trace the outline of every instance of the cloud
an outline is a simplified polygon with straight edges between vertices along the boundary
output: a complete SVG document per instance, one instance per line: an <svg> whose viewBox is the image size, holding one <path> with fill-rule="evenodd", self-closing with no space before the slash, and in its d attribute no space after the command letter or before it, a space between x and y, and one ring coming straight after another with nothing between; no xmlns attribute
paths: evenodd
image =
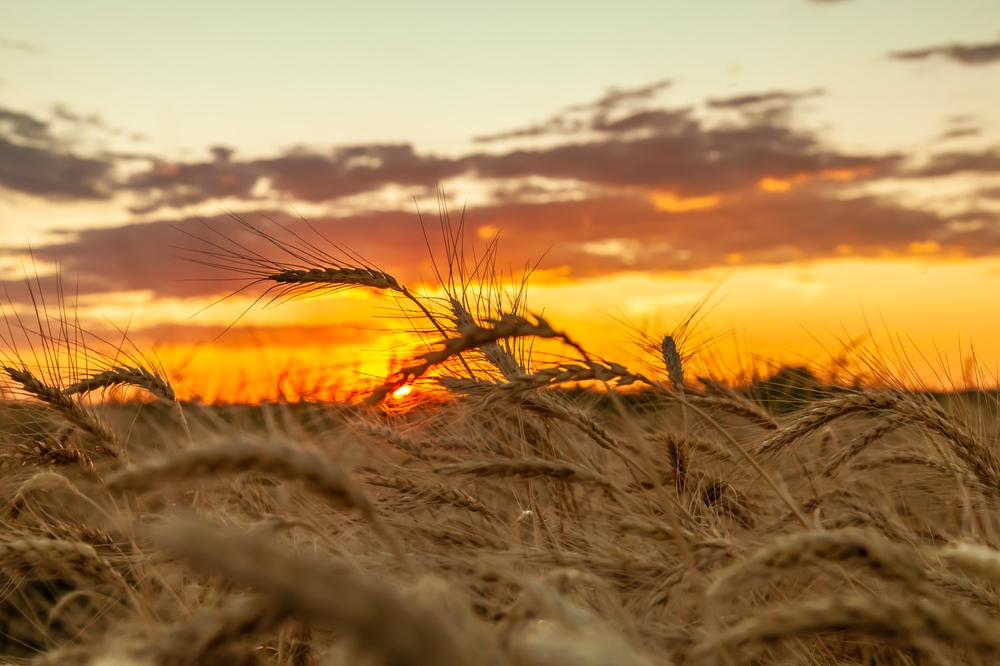
<svg viewBox="0 0 1000 666"><path fill-rule="evenodd" d="M0 187L48 199L103 199L109 196L115 184L113 178L113 161L104 157L82 157L74 154L72 145L54 136L50 123L25 113L0 108Z"/></svg>
<svg viewBox="0 0 1000 666"><path fill-rule="evenodd" d="M919 49L893 52L889 54L890 58L901 60L922 60L935 56L940 56L965 65L975 66L988 64L1000 61L1000 39L999 41L976 44L955 44L936 46Z"/></svg>
<svg viewBox="0 0 1000 666"><path fill-rule="evenodd" d="M633 110L642 103L650 101L672 84L666 79L637 87L621 89L612 87L603 96L592 102L569 106L543 122L488 135L474 137L474 142L485 143L508 141L514 139L577 134L587 131L619 131L621 127L615 128L613 123L608 120L611 114L624 108ZM687 111L666 114L655 112L660 118L673 117L683 117Z"/></svg>
<svg viewBox="0 0 1000 666"><path fill-rule="evenodd" d="M231 151L219 148L211 161L182 164L161 163L134 176L121 187L139 194L143 202L135 208L146 213L162 206L181 207L223 197L250 199L263 183L272 194L303 201L322 202L394 186L432 188L441 180L461 175L502 180L537 178L576 181L584 187L645 188L668 190L686 196L709 195L756 185L763 178L784 179L833 170L872 174L894 167L899 157L845 154L825 147L814 134L791 127L790 116L796 103L821 91L791 92L778 91L710 101L710 109L737 113L736 118L713 124L687 109L656 108L645 105L669 83L663 81L638 88L610 91L596 101L569 107L541 125L518 129L488 138L494 142L517 137L549 135L563 139L554 145L444 157L420 154L410 145L368 145L339 148L328 153L301 150L270 159L244 161L233 159Z"/></svg>
<svg viewBox="0 0 1000 666"><path fill-rule="evenodd" d="M951 217L909 208L870 197L847 199L829 196L822 182L806 182L784 192L749 190L724 198L714 207L671 212L658 207L651 197L641 193L611 195L580 200L539 203L513 202L468 209L466 220L471 238L501 235L501 254L496 265L520 265L545 255L542 268L558 268L568 278L592 277L634 270L659 272L756 263L779 263L840 256L906 256L916 253L955 253L976 256L1000 252L1000 215L986 212ZM239 275L180 260L178 254L213 263L212 257L176 249L180 247L213 251L221 246L295 264L302 264L224 214L211 219L127 224L119 227L83 230L64 242L33 249L40 262L60 264L81 294L150 290L157 298L221 296L242 286ZM266 215L286 227L281 228L259 216L249 216L251 223L291 243L304 239L318 251L337 253L330 241L351 249L410 285L434 275L415 213L377 212L340 218L319 218L306 223L288 215L273 212Z"/></svg>
<svg viewBox="0 0 1000 666"><path fill-rule="evenodd" d="M995 173L1000 172L1000 149L994 149L979 151L955 152L940 153L935 155L924 165L907 171L906 175L916 177L937 177L966 172Z"/></svg>

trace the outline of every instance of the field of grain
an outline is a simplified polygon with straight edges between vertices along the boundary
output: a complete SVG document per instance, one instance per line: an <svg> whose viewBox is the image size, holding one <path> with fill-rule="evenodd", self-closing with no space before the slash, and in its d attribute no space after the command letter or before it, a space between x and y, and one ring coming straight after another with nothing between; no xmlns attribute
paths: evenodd
<svg viewBox="0 0 1000 666"><path fill-rule="evenodd" d="M201 257L293 298L315 290L374 289L394 296L427 343L410 364L348 405L282 401L251 405L181 403L161 369L140 355L93 345L61 308L35 310L34 319L8 316L0 427L0 570L0 659L2 663L135 665L228 664L547 665L750 664L986 664L1000 654L1000 464L996 394L985 390L937 393L901 388L879 368L862 382L819 382L803 369L736 387L688 372L684 331L642 341L659 356L644 367L593 357L557 324L526 311L519 297L448 254L438 296L425 298L381 271L275 241L276 260L226 247ZM535 339L560 347L563 359L531 353Z"/></svg>

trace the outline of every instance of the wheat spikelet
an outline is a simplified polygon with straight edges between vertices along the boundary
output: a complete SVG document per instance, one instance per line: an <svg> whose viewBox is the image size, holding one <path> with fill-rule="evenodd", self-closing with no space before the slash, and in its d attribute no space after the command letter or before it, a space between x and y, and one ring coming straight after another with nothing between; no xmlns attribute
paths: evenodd
<svg viewBox="0 0 1000 666"><path fill-rule="evenodd" d="M646 521L634 519L622 519L617 524L618 528L624 532L635 532L656 540L674 540L678 538L677 532L672 526L660 521ZM686 530L682 530L682 536L689 539L694 538L694 534Z"/></svg>
<svg viewBox="0 0 1000 666"><path fill-rule="evenodd" d="M771 453L776 451L835 419L848 414L868 411L887 412L919 424L945 438L951 445L956 455L980 481L986 487L995 495L1000 493L1000 467L992 451L976 438L967 427L930 400L886 392L852 394L815 403L796 421L763 442L755 453Z"/></svg>
<svg viewBox="0 0 1000 666"><path fill-rule="evenodd" d="M580 349L566 334L556 331L541 316L536 316L534 322L517 315L504 315L500 320L488 322L493 326L487 328L472 324L460 333L460 337L446 338L440 342L443 349L426 353L418 357L424 361L416 365L405 367L397 373L397 379L386 383L378 388L366 399L365 403L370 405L379 403L390 393L411 380L421 377L434 366L443 363L452 357L473 349L508 338L525 337L534 337L558 339L571 346Z"/></svg>
<svg viewBox="0 0 1000 666"><path fill-rule="evenodd" d="M490 511L472 496L459 489L449 487L439 483L417 483L409 479L397 475L387 476L376 474L364 476L364 481L369 485L394 489L406 494L411 502L429 502L435 504L449 505L470 511L491 515Z"/></svg>
<svg viewBox="0 0 1000 666"><path fill-rule="evenodd" d="M695 646L692 656L699 660L715 652L729 652L743 645L829 631L857 630L875 634L886 634L905 640L924 651L930 645L920 640L932 637L970 649L994 652L1000 649L1000 626L980 613L943 603L938 600L905 598L899 601L871 596L848 596L831 599L819 599L759 610L752 616Z"/></svg>
<svg viewBox="0 0 1000 666"><path fill-rule="evenodd" d="M16 454L4 454L0 456L3 460L23 464L33 460L40 464L63 465L78 465L83 473L87 476L97 478L98 474L92 459L88 453L71 445L69 439L74 430L68 427L63 429L57 436L48 436L43 439L34 439L28 442L19 442L16 446Z"/></svg>
<svg viewBox="0 0 1000 666"><path fill-rule="evenodd" d="M688 393L685 398L692 404L698 406L726 412L742 417L767 430L775 430L779 427L777 421L762 408L747 399L739 397L726 397L706 396Z"/></svg>
<svg viewBox="0 0 1000 666"><path fill-rule="evenodd" d="M897 429L902 425L902 421L897 417L881 419L877 424L857 437L846 447L831 459L821 472L821 476L831 476L841 466L868 448L871 444Z"/></svg>
<svg viewBox="0 0 1000 666"><path fill-rule="evenodd" d="M200 610L189 620L167 628L162 635L145 645L137 655L142 659L151 661L159 666L184 666L190 664L205 663L213 651L251 635L273 630L288 617L287 612L267 597L250 596L230 600L221 608Z"/></svg>
<svg viewBox="0 0 1000 666"><path fill-rule="evenodd" d="M513 476L525 478L544 477L553 478L566 482L610 488L612 483L606 476L562 461L553 461L537 459L517 459L514 460L476 461L444 466L436 468L437 472L448 475L461 475L507 477Z"/></svg>
<svg viewBox="0 0 1000 666"><path fill-rule="evenodd" d="M177 399L174 390L170 384L160 375L142 367L118 366L83 379L71 384L62 391L65 395L81 394L122 385L129 385L146 390L165 403L171 404Z"/></svg>
<svg viewBox="0 0 1000 666"><path fill-rule="evenodd" d="M496 343L486 343L480 347L480 351L491 364L500 371L501 375L508 381L525 374L524 370L511 353ZM475 319L462 302L454 298L450 298L450 302L454 316L455 329L460 332L476 326Z"/></svg>
<svg viewBox="0 0 1000 666"><path fill-rule="evenodd" d="M988 587L973 581L962 575L936 568L928 568L925 572L925 578L942 589L958 593L995 612L1000 612L1000 597Z"/></svg>
<svg viewBox="0 0 1000 666"><path fill-rule="evenodd" d="M293 285L328 285L332 287L367 287L377 289L385 289L403 293L404 289L394 277L385 272L368 267L340 266L304 269L290 269L266 275L265 279L282 284Z"/></svg>
<svg viewBox="0 0 1000 666"><path fill-rule="evenodd" d="M43 570L74 574L103 583L111 582L122 583L120 574L88 544L60 539L26 537L10 540L0 541L0 566L11 569L25 572Z"/></svg>
<svg viewBox="0 0 1000 666"><path fill-rule="evenodd" d="M959 543L939 551L939 555L944 559L957 565L962 568L974 571L996 584L1000 584L1000 552L992 548L966 543Z"/></svg>
<svg viewBox="0 0 1000 666"><path fill-rule="evenodd" d="M351 425L357 431L367 435L380 438L396 446L407 453L421 460L428 461L429 459L426 454L419 445L409 438L394 430L382 425L369 423L362 421L353 421Z"/></svg>
<svg viewBox="0 0 1000 666"><path fill-rule="evenodd" d="M345 471L311 452L273 444L254 444L246 442L231 442L207 448L181 451L119 472L106 481L107 488L115 491L144 490L169 483L228 474L254 472L302 482L313 492L324 497L336 507L356 509L387 541L402 562L406 562L406 557L399 542L377 513L367 496L353 484Z"/></svg>
<svg viewBox="0 0 1000 666"><path fill-rule="evenodd" d="M440 377L436 379L440 384L455 393L477 394L489 394L498 390L514 392L544 388L569 383L576 383L588 381L616 382L616 386L624 386L646 380L642 375L634 374L622 365L612 362L605 363L590 360L579 363L563 363L527 374L511 378L506 382L493 382L486 380Z"/></svg>
<svg viewBox="0 0 1000 666"><path fill-rule="evenodd" d="M127 459L115 433L93 413L58 389L47 385L33 376L27 369L19 370L9 367L3 367L4 371L21 386L24 391L56 409L65 419L81 430L93 436L102 454L110 458L114 467L120 467L127 463Z"/></svg>
<svg viewBox="0 0 1000 666"><path fill-rule="evenodd" d="M902 580L918 590L924 589L924 567L916 554L872 532L853 529L846 529L833 532L825 531L797 534L782 538L775 545L761 549L746 560L729 568L709 587L708 594L715 597L737 591L743 586L757 579L767 580L772 572L789 569L820 560L840 562L852 559L860 560L870 569L885 578Z"/></svg>
<svg viewBox="0 0 1000 666"><path fill-rule="evenodd" d="M668 334L664 338L661 344L661 353L669 379L674 388L683 393L684 389L684 374L682 362L674 338Z"/></svg>
<svg viewBox="0 0 1000 666"><path fill-rule="evenodd" d="M431 664L442 666L465 666L477 663L471 656L472 647L462 644L455 635L432 614L416 612L388 587L358 577L348 570L290 556L259 537L229 535L206 527L175 523L156 527L153 533L156 542L169 553L185 558L197 569L254 589L269 598L272 603L305 621L342 628L361 645L382 658L383 663L404 666Z"/></svg>

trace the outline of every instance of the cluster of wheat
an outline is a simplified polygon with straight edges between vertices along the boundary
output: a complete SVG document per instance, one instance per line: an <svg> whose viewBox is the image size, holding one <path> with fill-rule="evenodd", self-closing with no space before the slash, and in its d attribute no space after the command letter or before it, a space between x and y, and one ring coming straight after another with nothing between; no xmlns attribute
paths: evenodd
<svg viewBox="0 0 1000 666"><path fill-rule="evenodd" d="M262 264L243 256L243 267L282 289L366 287L402 294L439 335L417 359L355 406L278 402L247 407L180 404L161 372L121 365L62 382L45 382L23 365L6 363L7 391L18 396L1 410L0 568L4 575L2 659L10 663L123 665L240 664L536 665L699 664L984 664L1000 656L1000 463L995 445L996 403L985 394L946 398L890 389L830 388L818 398L776 415L745 392L703 377L692 382L673 336L661 339L661 373L596 359L548 322L516 308L498 313L457 288L438 300L420 298L387 273L364 266ZM516 343L537 338L560 341L581 358L538 367ZM407 409L379 408L400 385L418 381L440 393ZM125 385L149 393L157 401L117 403L84 399L88 393ZM587 391L564 390L582 381L597 387Z"/></svg>

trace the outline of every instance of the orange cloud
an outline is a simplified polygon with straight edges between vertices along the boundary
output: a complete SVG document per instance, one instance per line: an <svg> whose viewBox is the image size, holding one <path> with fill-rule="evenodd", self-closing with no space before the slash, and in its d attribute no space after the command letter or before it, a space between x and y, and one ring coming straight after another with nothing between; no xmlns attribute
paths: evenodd
<svg viewBox="0 0 1000 666"><path fill-rule="evenodd" d="M657 211L676 213L711 209L717 207L722 199L719 194L697 197L680 197L674 192L654 191L649 195Z"/></svg>

